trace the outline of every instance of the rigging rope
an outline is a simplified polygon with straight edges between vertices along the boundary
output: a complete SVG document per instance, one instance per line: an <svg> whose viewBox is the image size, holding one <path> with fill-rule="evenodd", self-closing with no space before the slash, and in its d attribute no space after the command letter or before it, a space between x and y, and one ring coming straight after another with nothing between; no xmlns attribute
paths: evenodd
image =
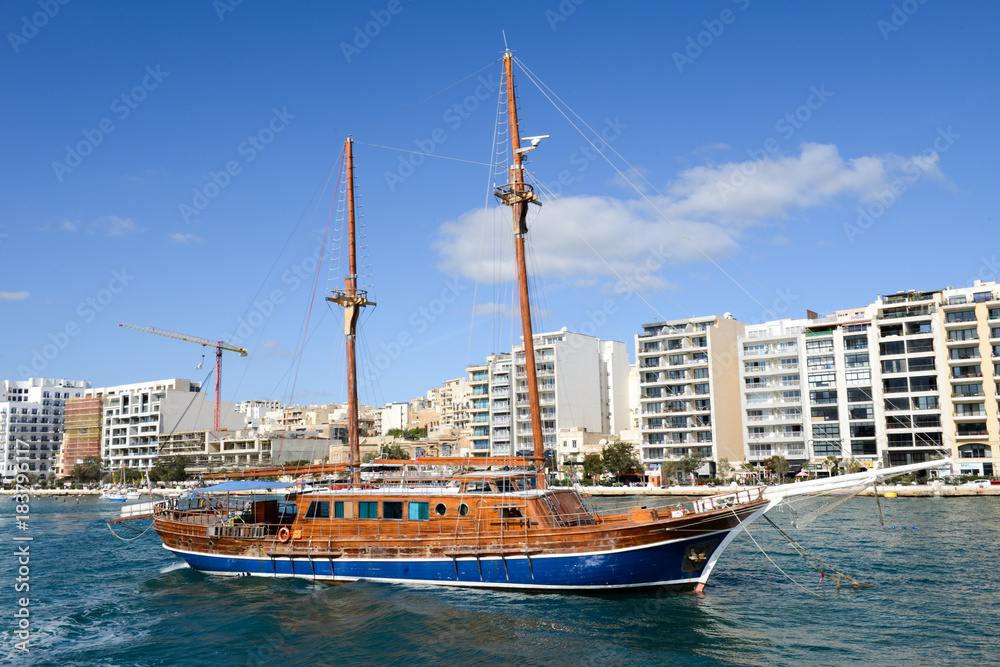
<svg viewBox="0 0 1000 667"><path fill-rule="evenodd" d="M811 566L824 577L828 576L835 580L838 591L842 582L850 583L855 589L860 588L867 588L874 587L874 585L860 582L847 575L840 572L809 552L784 531L775 524L770 518L765 515L762 517L769 522L775 530L788 541L789 545Z"/></svg>
<svg viewBox="0 0 1000 667"><path fill-rule="evenodd" d="M726 270L671 219L616 165L609 159L552 98L547 91L548 85L544 86L540 81L520 60L515 58L518 64L527 76L536 86L542 94L597 153L603 157L608 163L639 195L648 204L654 209L659 216L678 232L681 237L689 243L707 260L753 301L777 320L777 315L759 300ZM567 104L566 108L576 115L578 115L570 109Z"/></svg>

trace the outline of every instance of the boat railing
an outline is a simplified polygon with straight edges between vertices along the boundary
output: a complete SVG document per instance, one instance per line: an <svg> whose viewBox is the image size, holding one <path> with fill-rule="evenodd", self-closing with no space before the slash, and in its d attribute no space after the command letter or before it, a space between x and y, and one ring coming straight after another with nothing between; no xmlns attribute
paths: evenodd
<svg viewBox="0 0 1000 667"><path fill-rule="evenodd" d="M634 521L644 521L697 515L728 508L746 505L763 499L762 487L753 487L717 495L697 498L687 497L665 499L661 501L655 500L638 505L623 505L621 501L595 502L591 498L590 513L602 523L625 520Z"/></svg>

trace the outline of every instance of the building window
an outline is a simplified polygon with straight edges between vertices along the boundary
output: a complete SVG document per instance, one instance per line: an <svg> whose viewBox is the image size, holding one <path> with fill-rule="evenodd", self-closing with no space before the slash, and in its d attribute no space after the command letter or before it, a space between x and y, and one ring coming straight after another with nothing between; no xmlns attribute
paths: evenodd
<svg viewBox="0 0 1000 667"><path fill-rule="evenodd" d="M848 402L855 402L868 401L872 400L871 387L859 387L857 388L849 388L848 391L847 398Z"/></svg>
<svg viewBox="0 0 1000 667"><path fill-rule="evenodd" d="M826 352L833 352L833 342L832 337L824 337L817 339L807 340L806 345L806 350L807 354Z"/></svg>
<svg viewBox="0 0 1000 667"><path fill-rule="evenodd" d="M820 388L834 386L835 384L835 373L831 372L829 373L817 373L809 374L809 388Z"/></svg>
<svg viewBox="0 0 1000 667"><path fill-rule="evenodd" d="M877 453L876 440L851 440L851 453L856 456L861 455L876 455Z"/></svg>
<svg viewBox="0 0 1000 667"><path fill-rule="evenodd" d="M865 385L870 384L871 378L871 372L868 370L858 370L854 371L847 371L845 374L845 380L848 385Z"/></svg>
<svg viewBox="0 0 1000 667"><path fill-rule="evenodd" d="M837 403L837 390L818 390L816 391L810 391L810 402L820 404L829 403Z"/></svg>
<svg viewBox="0 0 1000 667"><path fill-rule="evenodd" d="M891 342L880 343L880 355L890 355L905 354L905 346L903 341L891 341Z"/></svg>
<svg viewBox="0 0 1000 667"><path fill-rule="evenodd" d="M813 407L811 410L811 415L814 422L820 419L827 422L832 421L836 421L839 419L838 414L838 408L835 406L831 407Z"/></svg>
<svg viewBox="0 0 1000 667"><path fill-rule="evenodd" d="M867 349L868 345L868 341L867 336L845 336L844 341L845 350L856 350Z"/></svg>
<svg viewBox="0 0 1000 667"><path fill-rule="evenodd" d="M888 378L883 380L884 386L884 393L899 393L908 391L908 384L906 378Z"/></svg>

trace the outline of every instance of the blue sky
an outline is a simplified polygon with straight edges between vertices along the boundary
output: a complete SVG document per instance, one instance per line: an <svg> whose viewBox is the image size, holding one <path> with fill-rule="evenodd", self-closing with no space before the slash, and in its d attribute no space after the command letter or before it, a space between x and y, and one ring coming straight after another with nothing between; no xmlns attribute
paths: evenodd
<svg viewBox="0 0 1000 667"><path fill-rule="evenodd" d="M531 265L538 273L536 331L563 327L629 343L644 322L728 312L746 323L863 305L881 293L969 285L973 280L998 278L995 201L1000 7L993 3L896 2L768 3L750 0L685 3L511 2L503 3L215 1L173 3L16 0L1 7L4 153L0 194L0 310L4 323L0 376L17 380L30 375L90 380L97 386L171 377L208 378L197 346L117 327L121 320L238 342L252 354L223 358L224 399L274 398L307 403L345 400L342 317L323 297L343 276L334 223L323 246L343 140L353 133L372 296L379 304L362 319L362 400L373 403L409 400L511 343L508 210L495 210L490 167L503 36L524 66L621 155L606 163L522 71L517 73L524 136L551 135L528 157L545 205L530 218ZM455 160L431 158L381 147L435 153ZM297 358L312 303L304 354Z"/></svg>

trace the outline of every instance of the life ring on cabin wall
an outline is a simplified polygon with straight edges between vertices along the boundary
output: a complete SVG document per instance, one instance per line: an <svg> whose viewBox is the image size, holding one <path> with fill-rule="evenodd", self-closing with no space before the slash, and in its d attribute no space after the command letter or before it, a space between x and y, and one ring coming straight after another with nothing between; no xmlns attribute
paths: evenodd
<svg viewBox="0 0 1000 667"><path fill-rule="evenodd" d="M283 543L287 543L290 538L290 530L286 527L281 527L277 534L277 538L279 542Z"/></svg>

